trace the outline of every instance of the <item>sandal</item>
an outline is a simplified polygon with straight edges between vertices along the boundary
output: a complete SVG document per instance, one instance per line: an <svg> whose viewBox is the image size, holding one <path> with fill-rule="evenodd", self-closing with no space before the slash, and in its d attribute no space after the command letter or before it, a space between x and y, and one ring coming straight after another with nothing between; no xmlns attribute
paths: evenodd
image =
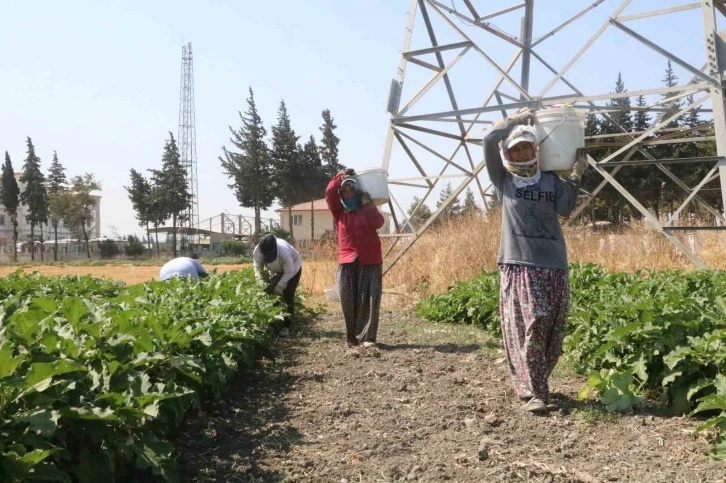
<svg viewBox="0 0 726 483"><path fill-rule="evenodd" d="M526 411L538 414L543 414L548 412L546 404L539 398L534 397L528 400L524 406L524 408Z"/></svg>

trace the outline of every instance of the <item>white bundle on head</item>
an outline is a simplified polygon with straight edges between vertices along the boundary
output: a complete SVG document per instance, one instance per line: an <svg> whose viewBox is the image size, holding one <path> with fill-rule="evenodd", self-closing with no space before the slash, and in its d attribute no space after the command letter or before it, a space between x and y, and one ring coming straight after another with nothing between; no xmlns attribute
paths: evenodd
<svg viewBox="0 0 726 483"><path fill-rule="evenodd" d="M505 152L512 146L521 142L530 142L536 147L538 143L536 132L533 126L521 125L517 125L510 133L507 138L503 141L502 146L503 151Z"/></svg>
<svg viewBox="0 0 726 483"><path fill-rule="evenodd" d="M501 151L502 158L506 159L505 153L512 147L517 144L525 142L532 144L535 150L534 157L531 161L515 163L509 162L507 168L513 178L514 184L519 188L523 188L538 183L542 174L537 167L533 173L531 167L538 164L537 153L536 155L537 141L536 132L533 127L522 125L517 125L510 133L506 139L502 142Z"/></svg>

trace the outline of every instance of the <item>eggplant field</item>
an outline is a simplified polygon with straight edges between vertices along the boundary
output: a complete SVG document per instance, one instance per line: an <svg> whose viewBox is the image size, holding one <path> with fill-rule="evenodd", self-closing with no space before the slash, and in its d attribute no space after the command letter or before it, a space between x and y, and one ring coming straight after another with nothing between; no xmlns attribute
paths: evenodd
<svg viewBox="0 0 726 483"><path fill-rule="evenodd" d="M250 271L220 275L202 283L180 280L126 286L122 283L85 277L47 277L16 274L0 279L2 330L0 334L0 482L76 482L141 481L150 477L171 482L180 480L169 436L191 408L198 408L224 390L232 375L251 364L258 350L269 343L274 322L282 317L282 310L258 288Z"/></svg>
<svg viewBox="0 0 726 483"><path fill-rule="evenodd" d="M632 273L607 273L596 265L573 265L571 271L572 306L565 343L565 358L577 372L587 376L587 382L578 395L584 401L594 393L606 410L615 413L631 412L648 399L661 402L672 415L691 415L696 433L708 431L713 445L710 456L717 460L726 460L726 272L702 271L686 273L675 271L636 271ZM494 272L486 272L473 281L454 284L446 294L425 299L418 307L419 314L432 321L475 325L501 336L498 311L499 275Z"/></svg>

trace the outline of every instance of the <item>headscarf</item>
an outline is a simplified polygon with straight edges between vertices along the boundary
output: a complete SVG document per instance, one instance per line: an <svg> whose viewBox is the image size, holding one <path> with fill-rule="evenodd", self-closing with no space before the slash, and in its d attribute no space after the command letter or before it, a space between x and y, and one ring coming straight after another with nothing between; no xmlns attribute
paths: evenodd
<svg viewBox="0 0 726 483"><path fill-rule="evenodd" d="M538 183L541 177L541 173L538 165L538 161L536 153L537 145L537 140L535 132L531 127L523 125L516 126L502 144L502 150L505 153L514 146L521 143L528 143L532 145L536 156L531 160L527 162L520 162L516 163L507 161L506 170L512 175L515 186L519 188L523 188Z"/></svg>
<svg viewBox="0 0 726 483"><path fill-rule="evenodd" d="M347 176L343 178L341 185L341 193L342 191L342 187L347 183L353 184L356 193L353 197L347 200L340 196L340 200L345 213L350 212L357 210L362 204L361 195L357 191L358 182L356 178L352 176Z"/></svg>
<svg viewBox="0 0 726 483"><path fill-rule="evenodd" d="M259 247L261 254L262 254L264 263L267 264L274 262L277 258L278 254L277 245L277 241L274 235L270 234L267 234L260 240Z"/></svg>

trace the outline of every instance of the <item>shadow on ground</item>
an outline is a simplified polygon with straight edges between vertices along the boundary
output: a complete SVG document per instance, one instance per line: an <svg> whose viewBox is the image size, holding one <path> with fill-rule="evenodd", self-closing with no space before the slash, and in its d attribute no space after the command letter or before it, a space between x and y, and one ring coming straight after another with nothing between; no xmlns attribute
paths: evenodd
<svg viewBox="0 0 726 483"><path fill-rule="evenodd" d="M243 372L231 382L227 392L219 400L209 404L204 413L192 419L182 427L176 441L182 473L182 482L224 482L228 481L251 482L279 481L288 476L282 471L270 469L259 463L264 460L258 457L262 452L287 454L293 446L304 444L302 435L288 424L290 406L285 397L301 381L289 369L305 351L307 345L297 338L296 331L290 339L278 339L250 369ZM302 331L309 330L310 321L302 321L297 326Z"/></svg>

